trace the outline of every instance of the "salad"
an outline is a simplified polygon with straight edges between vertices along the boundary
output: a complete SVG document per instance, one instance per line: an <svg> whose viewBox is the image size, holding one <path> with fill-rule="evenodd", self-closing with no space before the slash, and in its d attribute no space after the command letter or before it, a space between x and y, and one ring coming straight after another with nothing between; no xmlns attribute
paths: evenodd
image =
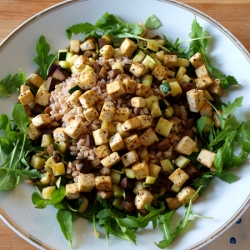
<svg viewBox="0 0 250 250"><path fill-rule="evenodd" d="M226 172L233 167L241 165L249 156L249 122L239 122L232 113L242 104L242 97L226 104L219 101L225 89L239 84L233 76L226 76L214 67L207 54L206 47L210 38L194 18L191 30L188 50L182 49L179 38L172 44L165 35L148 38L147 30L158 28L161 24L154 14L143 23L127 24L113 14L105 13L94 25L87 23L73 25L66 30L70 43L69 49L60 49L57 55L50 54L50 47L45 37L41 36L36 46L37 56L33 61L40 67L40 71L26 77L23 71L0 81L0 96L8 96L20 90L19 103L14 106L11 119L3 113L0 117L0 127L5 133L0 142L3 163L0 168L0 190L11 190L19 183L21 174L28 177L27 183L35 186L38 190L32 196L32 201L37 209L52 205L58 210L57 219L65 237L72 246L72 222L80 216L93 222L94 236L99 237L96 225L104 227L108 241L110 234L136 243L136 231L140 228L144 228L151 222L154 228L159 227L163 233L163 240L154 244L161 248L166 248L184 229L192 212L192 204L201 195L215 176L229 183L236 181L236 175ZM174 212L181 206L186 206L186 213L174 229L169 227ZM85 33L83 41L72 38L73 34ZM233 147L237 144L241 145L239 156L235 155Z"/></svg>

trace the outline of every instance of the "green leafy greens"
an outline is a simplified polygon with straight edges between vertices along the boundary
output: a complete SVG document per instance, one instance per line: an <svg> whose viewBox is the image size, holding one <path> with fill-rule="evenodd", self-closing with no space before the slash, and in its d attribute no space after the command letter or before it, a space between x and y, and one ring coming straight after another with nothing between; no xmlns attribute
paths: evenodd
<svg viewBox="0 0 250 250"><path fill-rule="evenodd" d="M8 156L4 157L1 153L2 162L4 163L0 166L0 190L11 190L19 183L20 175L24 175L33 178L41 178L43 175L34 169L30 170L26 167L23 171L24 162L26 162L25 158L29 152L33 150L31 143L27 138L27 127L29 123L29 119L24 109L23 105L19 104L15 104L12 114L12 117L15 125L13 127L8 116L4 114L0 115L0 129L6 134L0 137L0 151L5 153Z"/></svg>
<svg viewBox="0 0 250 250"><path fill-rule="evenodd" d="M33 57L34 62L40 67L40 76L45 79L47 78L48 71L52 63L53 63L57 56L52 55L54 54L49 54L50 50L50 46L47 42L45 37L43 36L41 36L38 41L36 45L36 49L37 55L34 59Z"/></svg>
<svg viewBox="0 0 250 250"><path fill-rule="evenodd" d="M0 81L0 97L9 97L10 95L19 91L20 86L26 82L26 78L24 72L23 73L20 69L20 73L16 73L16 74L12 76L11 74L7 75L5 78Z"/></svg>

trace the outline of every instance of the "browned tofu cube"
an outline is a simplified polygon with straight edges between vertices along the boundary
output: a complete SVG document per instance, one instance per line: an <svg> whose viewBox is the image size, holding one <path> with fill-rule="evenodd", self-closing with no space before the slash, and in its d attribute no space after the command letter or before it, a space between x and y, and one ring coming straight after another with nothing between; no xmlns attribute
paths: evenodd
<svg viewBox="0 0 250 250"><path fill-rule="evenodd" d="M80 50L80 40L72 39L70 42L70 52L74 53L75 54L79 54Z"/></svg>
<svg viewBox="0 0 250 250"><path fill-rule="evenodd" d="M140 147L142 145L139 138L137 134L133 134L135 135L132 135L124 139L124 142L126 147L129 151L132 150L133 150Z"/></svg>
<svg viewBox="0 0 250 250"><path fill-rule="evenodd" d="M21 104L23 105L27 105L32 102L33 102L35 98L31 91L30 90L26 90L24 93L20 94L18 98Z"/></svg>
<svg viewBox="0 0 250 250"><path fill-rule="evenodd" d="M157 136L153 130L154 129L150 128L148 129L144 132L144 133L139 136L139 138L143 146L147 146L146 147L151 145L160 140L158 138Z"/></svg>
<svg viewBox="0 0 250 250"><path fill-rule="evenodd" d="M111 153L111 151L108 145L107 144L103 144L105 145L102 145L98 147L95 149L95 153L99 159L104 158L110 155Z"/></svg>
<svg viewBox="0 0 250 250"><path fill-rule="evenodd" d="M95 176L96 189L100 191L105 191L107 192L112 190L112 182L110 176L97 176L96 178Z"/></svg>
<svg viewBox="0 0 250 250"><path fill-rule="evenodd" d="M51 121L50 118L48 114L40 114L38 115L33 118L32 117L32 122L35 127L41 128L49 125L50 123L51 125Z"/></svg>
<svg viewBox="0 0 250 250"><path fill-rule="evenodd" d="M129 94L135 94L137 85L138 84L135 80L129 79L124 79L123 81L123 85L126 93Z"/></svg>
<svg viewBox="0 0 250 250"><path fill-rule="evenodd" d="M197 145L198 144L194 141L188 136L184 136L179 142L176 147L175 149L178 153L188 155L190 155L193 151Z"/></svg>
<svg viewBox="0 0 250 250"><path fill-rule="evenodd" d="M85 128L83 124L80 120L71 120L67 126L65 127L64 132L69 136L72 138L76 139L77 138L82 134L85 129Z"/></svg>
<svg viewBox="0 0 250 250"><path fill-rule="evenodd" d="M132 170L137 180L141 180L146 178L149 174L149 168L146 162L147 161L141 161L143 162L133 164L132 166Z"/></svg>
<svg viewBox="0 0 250 250"><path fill-rule="evenodd" d="M178 187L182 187L185 182L189 179L189 175L184 171L181 168L177 168L168 178Z"/></svg>
<svg viewBox="0 0 250 250"><path fill-rule="evenodd" d="M145 97L145 98L150 96L151 94L151 86L150 86L143 84L137 84L136 93L136 95L141 97Z"/></svg>
<svg viewBox="0 0 250 250"><path fill-rule="evenodd" d="M95 178L94 174L84 174L80 173L78 177L78 191L81 192L91 192L95 186Z"/></svg>

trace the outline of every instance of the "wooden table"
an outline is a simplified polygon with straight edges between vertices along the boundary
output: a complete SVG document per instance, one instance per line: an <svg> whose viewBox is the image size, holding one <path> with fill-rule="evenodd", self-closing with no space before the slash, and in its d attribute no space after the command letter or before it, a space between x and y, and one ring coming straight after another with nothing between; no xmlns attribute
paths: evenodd
<svg viewBox="0 0 250 250"><path fill-rule="evenodd" d="M222 24L233 34L238 38L248 51L250 51L250 39L249 35L250 29L250 0L181 0L179 1L194 7L207 14ZM57 0L0 0L0 42L14 29L23 22L35 14L49 7L63 1ZM31 250L36 249L17 235L0 220L0 249L5 250Z"/></svg>

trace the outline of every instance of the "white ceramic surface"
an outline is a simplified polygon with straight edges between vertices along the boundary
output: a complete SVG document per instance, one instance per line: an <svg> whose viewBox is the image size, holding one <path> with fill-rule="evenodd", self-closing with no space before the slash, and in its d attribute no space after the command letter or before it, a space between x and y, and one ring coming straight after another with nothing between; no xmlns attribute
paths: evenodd
<svg viewBox="0 0 250 250"><path fill-rule="evenodd" d="M226 100L233 100L237 97L246 95L250 90L249 74L250 70L250 55L235 37L212 19L198 11L188 6L175 1L145 0L101 0L91 0L87 1L68 1L44 11L27 21L2 42L0 49L0 80L10 73L15 74L20 68L28 75L38 69L31 59L36 55L35 44L40 36L44 35L51 47L51 52L55 52L61 48L67 47L69 43L66 36L65 29L73 24L87 21L94 23L106 11L117 15L122 19L129 22L145 21L148 16L155 14L161 21L163 25L156 33L163 33L173 41L179 36L180 41L187 39L195 13L198 21L214 38L210 43L209 49L211 57L216 60L216 65L226 74L234 75L243 86L239 88L234 88L230 93L226 94ZM215 219L192 219L180 237L171 244L169 249L179 250L200 248L210 242L230 226L247 208L249 204L249 178L250 172L249 163L233 171L238 176L238 180L231 185L215 179L202 197L198 199L193 209L194 213L206 216L211 216ZM18 233L33 244L40 248L62 249L69 249L68 244L61 233L55 217L56 211L52 207L42 210L34 209L31 200L31 195L34 189L21 183L13 192L0 192L0 207L1 217ZM104 233L99 241L93 237L91 224L80 218L74 225L74 238L73 245L74 249L93 249L97 247L111 250L117 247L135 249L159 249L153 244L163 238L159 231L148 228L138 232L137 245L111 237L109 246L106 245ZM250 98L244 98L243 106L237 113L241 120L250 120L248 109L250 102ZM1 113L10 113L16 96L9 99L0 99ZM176 219L184 212L182 208L176 212ZM37 242L41 243L40 247Z"/></svg>

